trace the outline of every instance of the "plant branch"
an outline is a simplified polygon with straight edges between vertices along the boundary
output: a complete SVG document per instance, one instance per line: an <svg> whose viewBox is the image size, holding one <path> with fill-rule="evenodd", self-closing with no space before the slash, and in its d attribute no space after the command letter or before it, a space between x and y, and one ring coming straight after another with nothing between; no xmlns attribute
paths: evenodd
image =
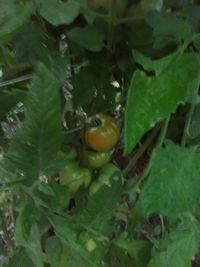
<svg viewBox="0 0 200 267"><path fill-rule="evenodd" d="M183 133L181 142L181 146L185 147L186 146L187 138L189 134L189 127L191 123L193 113L194 113L195 108L196 104L194 104L194 103L190 105L190 108L187 115L185 124Z"/></svg>
<svg viewBox="0 0 200 267"><path fill-rule="evenodd" d="M0 88L8 86L12 86L13 85L21 82L26 81L32 78L33 76L32 74L29 74L25 75L18 77L14 79L9 80L1 82L0 83Z"/></svg>
<svg viewBox="0 0 200 267"><path fill-rule="evenodd" d="M152 142L155 137L160 129L160 125L158 125L158 126L154 128L154 129L137 152L129 162L127 166L124 168L123 172L123 176L127 176L127 175L135 166L140 157L141 157Z"/></svg>
<svg viewBox="0 0 200 267"><path fill-rule="evenodd" d="M135 186L135 191L140 192L140 186L143 181L147 176L148 175L150 170L151 170L153 159L154 159L156 150L161 147L164 141L167 131L171 116L169 116L165 121L163 124L158 140L156 146L154 148L149 161L146 167L141 175L138 180L137 184Z"/></svg>

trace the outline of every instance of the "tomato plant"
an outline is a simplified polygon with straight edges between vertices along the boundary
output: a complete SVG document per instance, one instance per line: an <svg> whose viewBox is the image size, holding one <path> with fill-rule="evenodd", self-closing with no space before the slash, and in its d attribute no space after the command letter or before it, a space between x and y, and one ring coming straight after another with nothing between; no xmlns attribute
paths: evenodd
<svg viewBox="0 0 200 267"><path fill-rule="evenodd" d="M196 0L53 0L46 1L0 0L0 15L0 267L7 267L92 267L96 266L121 267L199 267L200 243L200 112L199 95L200 73L200 3Z"/></svg>

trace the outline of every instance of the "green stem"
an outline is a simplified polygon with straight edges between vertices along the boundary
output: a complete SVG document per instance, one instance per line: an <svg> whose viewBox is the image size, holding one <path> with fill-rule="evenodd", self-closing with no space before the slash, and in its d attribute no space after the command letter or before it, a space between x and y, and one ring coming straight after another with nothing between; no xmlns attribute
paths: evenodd
<svg viewBox="0 0 200 267"><path fill-rule="evenodd" d="M164 141L167 131L170 119L170 115L165 121L163 124L159 137L159 138L155 147L154 148L149 161L146 167L140 177L136 185L135 186L135 191L140 192L140 187L141 183L142 183L149 173L151 169L153 160L154 159L156 150L161 147Z"/></svg>
<svg viewBox="0 0 200 267"><path fill-rule="evenodd" d="M127 24L140 20L145 18L141 16L137 16L139 17L131 17L121 18L116 20L116 24L119 24L117 25L122 24Z"/></svg>
<svg viewBox="0 0 200 267"><path fill-rule="evenodd" d="M160 148L162 145L166 136L167 131L169 123L171 116L167 116L169 117L165 120L161 129L161 132L157 143L155 148Z"/></svg>
<svg viewBox="0 0 200 267"><path fill-rule="evenodd" d="M33 76L32 74L28 74L17 78L6 81L0 82L0 88L13 85L19 83L20 83L27 80L31 79Z"/></svg>
<svg viewBox="0 0 200 267"><path fill-rule="evenodd" d="M108 50L111 50L112 48L113 32L114 23L115 19L114 9L115 3L116 0L111 0L109 8L109 17L108 32Z"/></svg>
<svg viewBox="0 0 200 267"><path fill-rule="evenodd" d="M194 113L195 108L196 104L194 104L194 103L190 105L190 108L186 118L186 120L183 133L181 142L181 146L185 147L186 146L187 138L189 134L189 129L191 122L193 113Z"/></svg>
<svg viewBox="0 0 200 267"><path fill-rule="evenodd" d="M137 152L133 157L128 164L124 169L123 171L123 175L124 177L127 176L127 175L135 166L137 162L144 153L149 146L150 145L157 134L160 128L160 125L158 125L158 126L154 128L154 129L145 141L143 145L141 146Z"/></svg>
<svg viewBox="0 0 200 267"><path fill-rule="evenodd" d="M161 231L162 237L164 235L165 227L164 220L162 215L158 216L160 217Z"/></svg>

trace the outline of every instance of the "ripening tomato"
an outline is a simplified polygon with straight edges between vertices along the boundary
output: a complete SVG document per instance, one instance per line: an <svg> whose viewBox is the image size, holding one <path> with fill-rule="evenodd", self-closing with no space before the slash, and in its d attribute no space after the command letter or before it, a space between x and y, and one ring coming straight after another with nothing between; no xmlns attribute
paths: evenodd
<svg viewBox="0 0 200 267"><path fill-rule="evenodd" d="M103 152L111 150L116 144L118 142L120 134L119 128L114 119L110 116L109 115L100 113L91 118L94 120L99 121L100 125L90 127L86 129L85 134L85 140L88 146L94 150L96 151Z"/></svg>

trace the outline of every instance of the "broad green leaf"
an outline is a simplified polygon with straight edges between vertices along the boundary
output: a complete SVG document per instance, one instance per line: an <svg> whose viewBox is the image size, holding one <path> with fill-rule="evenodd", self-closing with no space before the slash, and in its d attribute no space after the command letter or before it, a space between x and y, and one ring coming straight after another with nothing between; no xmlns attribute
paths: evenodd
<svg viewBox="0 0 200 267"><path fill-rule="evenodd" d="M64 248L61 242L58 237L54 236L47 238L45 245L45 251L47 255L48 261L50 263L51 267L63 267L68 266L68 260L67 253L68 253L66 248Z"/></svg>
<svg viewBox="0 0 200 267"><path fill-rule="evenodd" d="M78 15L80 11L80 6L76 1L70 0L69 0L66 2L54 0L50 0L46 1L47 0L41 0L41 7L39 10L40 15L44 18L50 23L55 26L57 26L63 24L69 24L74 21L74 20Z"/></svg>
<svg viewBox="0 0 200 267"><path fill-rule="evenodd" d="M186 19L179 18L175 15L171 13L168 13L163 16L160 16L155 26L153 31L153 35L155 38L155 48L161 48L168 44L169 43L174 42L179 43L183 40L187 40L193 36L194 32L192 25L189 21L185 20Z"/></svg>
<svg viewBox="0 0 200 267"><path fill-rule="evenodd" d="M175 228L170 232L169 236L168 245L163 248L159 248L159 250L155 252L148 266L149 267L186 267L191 267L191 260L198 251L199 246L200 242L199 243L200 233L200 227L199 223L194 219L187 220L182 222Z"/></svg>
<svg viewBox="0 0 200 267"><path fill-rule="evenodd" d="M78 235L77 226L73 221L57 216L55 216L50 219L53 226L56 234L59 238L64 249L65 253L61 255L62 259L60 259L59 263L63 262L63 264L67 262L70 267L81 267L85 266L90 267L99 267L100 265L102 255L97 253L96 256L99 255L98 257L94 257L94 254L87 250L87 249L86 245L81 242L80 237L78 239ZM55 257L51 256L50 259L54 265L52 267L56 266L57 259L56 255ZM50 251L52 244L49 244L47 248L47 252ZM101 241L96 240L97 243ZM63 266L64 267L62 264L61 267Z"/></svg>
<svg viewBox="0 0 200 267"><path fill-rule="evenodd" d="M153 76L147 76L145 73L138 70L134 73L128 93L125 114L125 155L129 154L144 134L158 122L168 117L168 115L176 110L179 103L184 103L189 95L196 90L199 84L200 76L200 58L196 54L190 53L182 54L178 52L176 57L174 54L159 60L158 64L162 71L157 71L157 75ZM170 56L174 59L170 63Z"/></svg>
<svg viewBox="0 0 200 267"><path fill-rule="evenodd" d="M21 208L20 212L17 218L15 233L15 240L17 244L22 245L29 239L30 234L32 226L38 222L40 218L40 211L35 207L35 203L31 202L25 202L25 199L23 199L25 203Z"/></svg>
<svg viewBox="0 0 200 267"><path fill-rule="evenodd" d="M16 244L21 246L25 248L27 254L32 261L35 265L35 267L43 267L43 261L42 250L40 240L40 233L37 225L35 222L35 218L32 222L31 226L27 226L29 227L29 235L25 234L24 235L26 225L26 221L24 221L24 217L25 215L20 214L17 219L15 230L15 238ZM26 212L27 221L28 219L30 223L31 218L27 217L30 216L32 212L30 209L28 215Z"/></svg>
<svg viewBox="0 0 200 267"><path fill-rule="evenodd" d="M74 28L67 32L68 37L74 42L80 46L88 50L95 52L102 50L104 43L105 35L103 31L96 27L92 25L89 25L83 28L78 27Z"/></svg>
<svg viewBox="0 0 200 267"><path fill-rule="evenodd" d="M142 190L141 197L138 206L142 209L145 216L155 213L163 215L163 216L176 217L188 211L193 210L197 206L200 193L200 154L185 148L180 147L168 141L165 148L161 148L156 151L149 177Z"/></svg>
<svg viewBox="0 0 200 267"><path fill-rule="evenodd" d="M35 75L30 86L25 115L25 119L23 125L17 132L16 136L11 144L10 150L7 155L8 163L15 169L21 170L27 177L36 179L41 174L45 172L45 168L49 166L51 161L55 156L60 147L61 139L61 122L60 99L59 90L60 80L55 77L53 72L49 70L42 64L40 64L38 70Z"/></svg>
<svg viewBox="0 0 200 267"><path fill-rule="evenodd" d="M33 263L29 257L28 256L24 248L22 249L21 249L10 259L8 264L7 267L27 267L25 266L32 267L36 267L33 264Z"/></svg>
<svg viewBox="0 0 200 267"><path fill-rule="evenodd" d="M30 2L25 4L26 3L18 1L12 0L7 1L5 0L1 0L0 5L0 11L1 9L0 16L0 44L4 43L8 41L13 38L20 29L28 20L31 14L33 7L31 3Z"/></svg>
<svg viewBox="0 0 200 267"><path fill-rule="evenodd" d="M149 261L151 254L151 248L150 243L144 240L136 240L128 238L122 236L114 240L113 244L122 250L123 250L127 257L131 257L132 259L132 264L133 266L142 267L146 267Z"/></svg>
<svg viewBox="0 0 200 267"><path fill-rule="evenodd" d="M117 207L118 201L120 200L122 189L122 180L121 173L117 171L114 175L109 178L110 184L109 186L107 185L104 186L91 197L90 198L85 208L82 212L77 213L74 217L78 222L92 229L95 229L100 232L107 232L109 221L112 218L113 214ZM103 199L104 201L101 200Z"/></svg>
<svg viewBox="0 0 200 267"><path fill-rule="evenodd" d="M69 203L70 198L69 195L67 187L59 184L43 184L38 187L39 190L36 191L36 195L49 207L49 209L55 212L61 211L65 208L66 208Z"/></svg>
<svg viewBox="0 0 200 267"><path fill-rule="evenodd" d="M56 46L55 42L51 36L47 34L47 31L38 23L31 21L24 26L21 31L17 38L15 45L15 49L16 57L17 62L33 65L39 64L38 63L38 61L47 62L48 59L51 54L55 53Z"/></svg>

